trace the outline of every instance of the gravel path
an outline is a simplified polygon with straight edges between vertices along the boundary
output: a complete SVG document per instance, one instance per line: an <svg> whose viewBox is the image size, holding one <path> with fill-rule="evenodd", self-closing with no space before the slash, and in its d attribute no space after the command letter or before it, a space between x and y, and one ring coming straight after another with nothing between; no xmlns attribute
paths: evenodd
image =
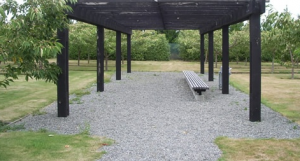
<svg viewBox="0 0 300 161"><path fill-rule="evenodd" d="M27 129L36 130L43 128L60 133L71 134L78 133L88 125L90 125L90 131L92 135L106 136L115 140L115 144L104 148L107 153L100 161L163 161L167 160L174 161L189 161L216 160L221 156L221 152L214 143L214 139L219 136L225 136L239 138L243 137L252 138L291 138L300 137L300 127L283 117L279 114L262 105L262 122L249 122L249 96L230 87L230 94L223 96L218 88L218 84L217 75L214 82L207 82L211 89L205 92L204 91L205 99L201 101L195 101L182 73L170 72L137 72L129 74L122 72L122 81L116 81L112 77L112 82L105 85L105 92L97 94L95 85L90 88L91 94L82 97L82 104L70 104L70 116L66 118L58 118L56 110L56 102L44 109L48 114L28 117L21 121ZM207 80L207 76L205 74L202 79ZM298 126L296 130L293 126Z"/></svg>

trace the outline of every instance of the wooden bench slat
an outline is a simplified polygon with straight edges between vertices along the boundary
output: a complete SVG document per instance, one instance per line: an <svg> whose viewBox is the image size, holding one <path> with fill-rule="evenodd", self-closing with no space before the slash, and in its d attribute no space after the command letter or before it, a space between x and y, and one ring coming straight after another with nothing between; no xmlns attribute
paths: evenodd
<svg viewBox="0 0 300 161"><path fill-rule="evenodd" d="M194 90L201 94L201 91L205 91L210 88L209 87L194 71L183 71L183 72L190 87Z"/></svg>

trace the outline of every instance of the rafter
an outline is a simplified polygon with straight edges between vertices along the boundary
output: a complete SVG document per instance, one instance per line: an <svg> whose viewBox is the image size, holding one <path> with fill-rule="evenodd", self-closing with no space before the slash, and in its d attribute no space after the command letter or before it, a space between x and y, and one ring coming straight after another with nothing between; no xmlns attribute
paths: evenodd
<svg viewBox="0 0 300 161"><path fill-rule="evenodd" d="M77 4L71 5L74 11L74 12L68 14L69 17L75 19L121 32L130 34L132 30L155 29L174 29L178 30L191 29L196 29L201 30L202 33L207 33L221 28L225 25L230 25L248 19L252 13L258 10L263 14L265 5L264 7L265 0L78 0Z"/></svg>

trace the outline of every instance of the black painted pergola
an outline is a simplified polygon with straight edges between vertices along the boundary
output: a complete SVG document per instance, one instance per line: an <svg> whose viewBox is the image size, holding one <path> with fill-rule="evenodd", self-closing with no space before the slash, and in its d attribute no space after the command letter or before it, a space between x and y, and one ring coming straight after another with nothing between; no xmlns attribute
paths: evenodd
<svg viewBox="0 0 300 161"><path fill-rule="evenodd" d="M222 55L223 59L222 62L223 66L222 71L222 94L229 94L229 37L228 30L230 25L250 19L250 117L250 121L261 121L261 44L260 21L260 14L265 13L265 0L78 0L77 4L68 4L73 8L73 12L67 13L69 18L95 25L97 26L97 33L98 37L97 44L97 91L104 92L104 28L110 29L116 31L116 79L121 81L121 33L127 34L127 72L131 73L131 38L132 30L145 30L149 29L160 30L199 30L202 41L198 43L201 50L200 57L200 72L204 75L204 35L208 33L209 41L209 65L208 69L209 81L213 81L214 74L213 61L214 52L213 49L213 34L215 30L222 29L223 36ZM67 117L69 113L68 49L68 44L69 38L68 33L68 29L58 31L58 38L64 47L61 52L57 57L57 62L63 72L59 75L57 88L58 94L58 117Z"/></svg>

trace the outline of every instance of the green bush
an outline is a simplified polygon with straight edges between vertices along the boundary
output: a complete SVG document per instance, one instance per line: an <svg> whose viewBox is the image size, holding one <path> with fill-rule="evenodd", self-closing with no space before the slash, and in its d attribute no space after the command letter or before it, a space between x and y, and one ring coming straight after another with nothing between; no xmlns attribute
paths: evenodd
<svg viewBox="0 0 300 161"><path fill-rule="evenodd" d="M170 50L168 42L164 34L157 34L157 32L153 30L149 30L145 31L134 31L132 37L132 60L137 60L141 61L145 60L160 61L168 61L170 58Z"/></svg>

